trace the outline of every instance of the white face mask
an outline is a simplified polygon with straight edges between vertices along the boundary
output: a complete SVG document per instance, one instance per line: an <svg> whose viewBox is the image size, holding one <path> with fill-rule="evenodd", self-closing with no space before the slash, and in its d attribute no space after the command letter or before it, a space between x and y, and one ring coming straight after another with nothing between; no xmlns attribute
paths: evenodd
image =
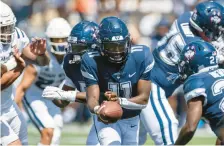
<svg viewBox="0 0 224 146"><path fill-rule="evenodd" d="M59 43L50 42L51 48L51 52L55 54L62 55L66 54L66 51L68 47L68 43L67 42Z"/></svg>
<svg viewBox="0 0 224 146"><path fill-rule="evenodd" d="M11 24L11 25L4 26L0 26L1 31L0 32L1 32L0 37L0 42L3 44L9 44L13 41L15 30L15 24Z"/></svg>

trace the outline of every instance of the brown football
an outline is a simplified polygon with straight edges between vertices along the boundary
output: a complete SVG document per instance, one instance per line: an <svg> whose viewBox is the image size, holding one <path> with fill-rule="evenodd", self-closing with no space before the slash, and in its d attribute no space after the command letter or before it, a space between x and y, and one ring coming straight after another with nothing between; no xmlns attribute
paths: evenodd
<svg viewBox="0 0 224 146"><path fill-rule="evenodd" d="M113 123L120 119L122 117L123 111L121 107L117 102L111 101L106 101L102 103L101 106L101 107L104 106L100 112L100 118L101 118L106 121L109 121L109 123Z"/></svg>

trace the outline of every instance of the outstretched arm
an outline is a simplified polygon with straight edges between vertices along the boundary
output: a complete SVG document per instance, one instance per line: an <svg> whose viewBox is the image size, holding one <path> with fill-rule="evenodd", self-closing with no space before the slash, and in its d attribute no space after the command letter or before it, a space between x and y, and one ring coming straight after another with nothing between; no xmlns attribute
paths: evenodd
<svg viewBox="0 0 224 146"><path fill-rule="evenodd" d="M83 103L86 103L86 92L77 92L75 97L75 95L72 97L70 98L73 98L72 101ZM57 106L61 108L63 108L67 106L70 102L69 100L55 99L53 99L53 103ZM69 92L71 91L75 91L76 89L72 87L65 85L63 85L62 90L65 91ZM52 97L53 98L55 98L56 96L53 97L53 94ZM63 95L62 93L61 96Z"/></svg>
<svg viewBox="0 0 224 146"><path fill-rule="evenodd" d="M186 122L181 131L178 138L175 143L175 145L186 145L192 138L195 132L199 121L202 115L202 112L204 97L202 96L191 99L191 100L188 101L187 106L188 104L187 118Z"/></svg>
<svg viewBox="0 0 224 146"><path fill-rule="evenodd" d="M16 90L16 94L15 101L17 104L21 103L22 100L24 96L27 89L31 86L33 82L36 78L37 74L37 72L33 65L29 65L29 67L28 65L24 71L23 77L21 81Z"/></svg>

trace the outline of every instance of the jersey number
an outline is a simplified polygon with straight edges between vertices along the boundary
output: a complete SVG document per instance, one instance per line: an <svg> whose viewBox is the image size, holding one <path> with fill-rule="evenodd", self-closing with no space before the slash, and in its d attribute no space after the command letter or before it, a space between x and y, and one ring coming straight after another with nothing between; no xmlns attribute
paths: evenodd
<svg viewBox="0 0 224 146"><path fill-rule="evenodd" d="M213 96L216 96L223 93L224 85L224 79L219 79L221 80L217 80L214 84L213 82L212 89ZM223 113L224 111L224 98L223 98L219 105L219 107L222 111Z"/></svg>
<svg viewBox="0 0 224 146"><path fill-rule="evenodd" d="M36 82L36 86L40 88L40 89L44 89L46 86L50 85L55 81L53 80L48 80L44 79L46 78L38 77L38 81Z"/></svg>
<svg viewBox="0 0 224 146"><path fill-rule="evenodd" d="M114 92L119 96L125 97L126 98L130 98L132 93L132 89L131 82L129 81L120 83L109 82L108 85L108 89L112 91L113 92ZM120 95L120 90L124 91L123 92L123 95Z"/></svg>

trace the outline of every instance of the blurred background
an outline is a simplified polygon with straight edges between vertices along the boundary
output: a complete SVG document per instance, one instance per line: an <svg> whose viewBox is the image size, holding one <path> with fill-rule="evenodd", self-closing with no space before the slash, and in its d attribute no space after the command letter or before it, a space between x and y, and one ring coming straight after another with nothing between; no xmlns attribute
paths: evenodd
<svg viewBox="0 0 224 146"><path fill-rule="evenodd" d="M149 46L152 51L156 47L157 43L165 34L169 29L174 20L183 13L187 11L193 10L197 3L206 0L1 0L8 4L12 9L17 19L17 26L27 34L29 38L36 36L41 37L45 37L45 30L47 25L50 20L56 17L62 17L68 20L72 27L81 20L91 20L99 23L104 16L117 16L126 22L130 32L133 44L143 44ZM88 110L84 105L76 103L71 104L63 110L63 115L64 123L77 123L81 125L90 125L91 121L91 115ZM80 132L85 131L85 127L76 126ZM34 134L31 127L29 133L30 135ZM84 144L85 142L84 138L83 138L82 142L77 144ZM206 125L202 125L198 127L206 127ZM36 144L33 141L29 144ZM68 131L72 128L67 127ZM177 114L182 110L178 110ZM180 113L177 117L181 117ZM184 102L180 100L179 103ZM88 126L86 129L88 133ZM86 137L85 133L83 137ZM65 138L64 141L68 141ZM180 109L184 108L176 108Z"/></svg>

